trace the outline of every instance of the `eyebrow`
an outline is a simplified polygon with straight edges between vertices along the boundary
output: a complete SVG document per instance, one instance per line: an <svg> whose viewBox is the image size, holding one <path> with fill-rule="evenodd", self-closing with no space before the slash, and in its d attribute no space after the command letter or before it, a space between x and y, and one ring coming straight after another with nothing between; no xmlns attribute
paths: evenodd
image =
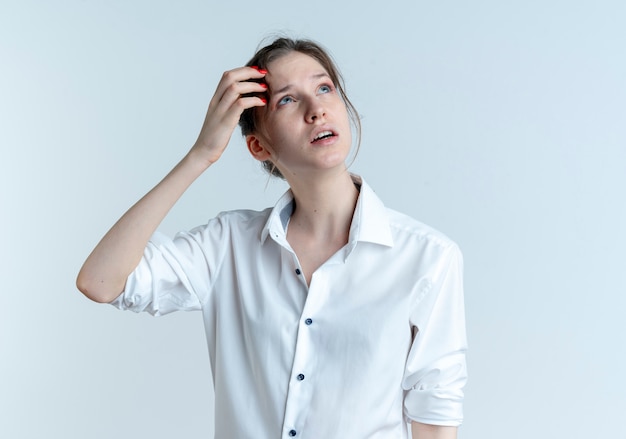
<svg viewBox="0 0 626 439"><path fill-rule="evenodd" d="M272 94L279 94L287 91L294 86L292 85L294 84L288 84L280 89L272 92ZM321 78L326 77L330 79L330 76L326 73L325 72L316 74L310 76L309 79L317 79Z"/></svg>

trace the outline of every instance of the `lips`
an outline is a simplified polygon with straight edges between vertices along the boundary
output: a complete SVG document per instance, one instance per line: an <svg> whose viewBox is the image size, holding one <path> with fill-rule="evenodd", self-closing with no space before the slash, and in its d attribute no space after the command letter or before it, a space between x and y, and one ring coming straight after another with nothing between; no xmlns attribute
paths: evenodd
<svg viewBox="0 0 626 439"><path fill-rule="evenodd" d="M333 134L331 131L324 131L320 133L312 140L315 141L320 140L334 135Z"/></svg>
<svg viewBox="0 0 626 439"><path fill-rule="evenodd" d="M325 140L330 139L337 136L337 135L334 130L328 127L320 127L313 133L313 137L311 141L313 143L317 143L322 142Z"/></svg>

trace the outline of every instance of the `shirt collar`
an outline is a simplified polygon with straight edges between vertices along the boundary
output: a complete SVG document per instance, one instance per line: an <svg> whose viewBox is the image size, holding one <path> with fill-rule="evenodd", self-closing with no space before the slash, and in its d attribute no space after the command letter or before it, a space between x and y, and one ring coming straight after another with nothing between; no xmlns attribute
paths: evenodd
<svg viewBox="0 0 626 439"><path fill-rule="evenodd" d="M353 245L360 241L373 243L393 247L393 241L386 209L382 202L362 177L352 173L352 178L356 185L360 187L360 192L350 228L349 241ZM294 198L291 190L288 191L280 198L272 210L260 237L263 244L270 234L277 242L282 243L286 240L285 231L294 206Z"/></svg>

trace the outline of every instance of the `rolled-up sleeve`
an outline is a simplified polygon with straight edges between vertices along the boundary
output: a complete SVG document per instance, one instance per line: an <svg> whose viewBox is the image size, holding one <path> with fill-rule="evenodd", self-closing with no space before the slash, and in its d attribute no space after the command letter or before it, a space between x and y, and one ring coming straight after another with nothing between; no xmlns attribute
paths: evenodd
<svg viewBox="0 0 626 439"><path fill-rule="evenodd" d="M463 419L463 389L467 379L467 372L465 355L467 347L463 290L463 262L461 253L456 245L451 245L434 265L435 269L429 282L429 288L415 304L411 314L411 322L415 333L407 360L403 382L405 392L404 411L407 421L416 421L427 424L447 426L459 426Z"/></svg>
<svg viewBox="0 0 626 439"><path fill-rule="evenodd" d="M137 312L147 312L155 316L163 315L176 311L200 310L211 287L211 280L215 276L220 264L220 256L224 247L222 240L224 235L222 225L218 219L214 219L208 225L197 228L189 232L178 233L173 240L162 233L157 232L152 236L145 249L140 263L127 279L123 293L111 303L116 308Z"/></svg>

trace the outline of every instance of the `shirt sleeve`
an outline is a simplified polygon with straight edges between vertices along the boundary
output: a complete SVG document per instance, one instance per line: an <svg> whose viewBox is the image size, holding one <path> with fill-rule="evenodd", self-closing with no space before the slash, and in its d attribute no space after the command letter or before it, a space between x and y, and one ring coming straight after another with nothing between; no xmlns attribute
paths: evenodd
<svg viewBox="0 0 626 439"><path fill-rule="evenodd" d="M222 221L214 219L208 224L186 232L179 233L172 239L161 233L157 232L152 236L145 249L140 263L127 279L123 293L111 303L116 308L137 312L147 312L155 316L163 315L176 311L200 310L209 293L212 284L220 265L225 246Z"/></svg>
<svg viewBox="0 0 626 439"><path fill-rule="evenodd" d="M405 392L404 411L407 421L415 421L427 424L447 426L459 426L463 419L463 389L467 379L467 374L465 353L467 348L463 290L463 262L461 253L456 245L452 245L444 254L436 264L428 287L414 305L411 315L411 323L414 329L414 336L407 360L403 382Z"/></svg>

